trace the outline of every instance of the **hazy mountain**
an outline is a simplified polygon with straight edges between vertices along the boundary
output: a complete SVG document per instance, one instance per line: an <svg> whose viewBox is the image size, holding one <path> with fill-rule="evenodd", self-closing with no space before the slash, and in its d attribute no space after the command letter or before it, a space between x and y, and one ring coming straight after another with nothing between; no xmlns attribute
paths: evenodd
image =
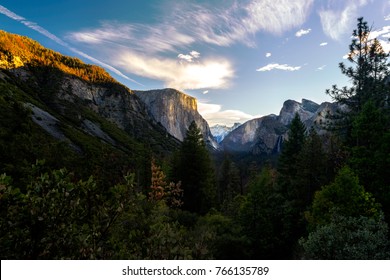
<svg viewBox="0 0 390 280"><path fill-rule="evenodd" d="M241 123L236 123L232 126L220 125L218 124L211 127L210 128L212 134L215 140L219 143L232 131L241 125Z"/></svg>

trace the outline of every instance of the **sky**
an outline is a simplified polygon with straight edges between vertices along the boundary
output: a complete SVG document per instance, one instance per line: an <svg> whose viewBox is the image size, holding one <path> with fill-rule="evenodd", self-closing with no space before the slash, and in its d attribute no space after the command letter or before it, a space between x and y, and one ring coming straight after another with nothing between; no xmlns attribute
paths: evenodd
<svg viewBox="0 0 390 280"><path fill-rule="evenodd" d="M319 103L332 100L324 92L333 85L346 86L350 83L337 67L340 62L349 63L346 59L353 29L356 29L357 17L363 17L372 29L372 36L378 38L386 51L390 51L390 0L197 0L51 0L0 0L0 29L29 37L40 42L44 46L70 56L78 57L87 63L100 65L119 81L134 90L146 90L170 87L182 91L198 99L198 110L211 126L217 124L231 125L269 114L278 114L285 100L292 99L300 102L304 98Z"/></svg>

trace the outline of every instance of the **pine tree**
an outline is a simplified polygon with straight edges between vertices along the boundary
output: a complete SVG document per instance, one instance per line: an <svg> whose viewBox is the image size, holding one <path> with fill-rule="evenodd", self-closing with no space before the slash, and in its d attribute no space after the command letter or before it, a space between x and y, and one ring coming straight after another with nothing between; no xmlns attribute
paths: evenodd
<svg viewBox="0 0 390 280"><path fill-rule="evenodd" d="M219 197L219 201L221 204L228 203L233 200L236 195L241 194L241 185L239 176L239 172L237 168L230 158L226 155L222 164L220 173L219 178L219 187L218 191Z"/></svg>
<svg viewBox="0 0 390 280"><path fill-rule="evenodd" d="M248 193L244 198L240 210L239 220L244 232L248 237L250 244L252 258L259 259L269 259L286 258L287 251L282 245L285 239L282 232L281 217L281 196L277 193L276 184L276 171L267 166L262 169L261 173L251 180Z"/></svg>
<svg viewBox="0 0 390 280"><path fill-rule="evenodd" d="M305 228L303 216L303 211L300 194L301 192L299 182L300 171L297 165L298 159L305 142L306 134L306 129L298 114L296 114L291 123L288 134L288 138L284 143L281 154L278 161L278 179L277 177L278 192L283 198L281 205L282 219L283 228L281 229L284 245L288 254L292 254L298 238L303 234ZM287 258L291 258L293 255L288 255Z"/></svg>
<svg viewBox="0 0 390 280"><path fill-rule="evenodd" d="M371 29L362 17L358 19L357 27L352 34L353 39L349 47L348 61L353 64L349 68L343 63L339 64L340 71L352 81L352 87L346 87L338 88L335 84L325 92L342 105L347 105L347 110L342 110L336 118L339 128L349 137L354 117L360 113L365 103L371 101L378 106L387 106L390 91L389 86L385 84L390 74L389 67L390 65L388 61L389 54L384 51L380 43L377 39L372 39L370 34Z"/></svg>
<svg viewBox="0 0 390 280"><path fill-rule="evenodd" d="M212 163L200 130L194 121L190 125L187 131L186 136L182 143L178 157L175 161L177 166L174 166L176 177L174 180L181 181L184 193L183 198L183 209L186 210L197 213L204 214L214 205L216 198L216 191L214 173Z"/></svg>
<svg viewBox="0 0 390 280"><path fill-rule="evenodd" d="M302 149L305 141L306 129L305 125L302 122L297 112L291 123L288 134L288 138L283 145L282 151L278 161L278 177L279 185L281 185L290 188L287 190L289 198L296 197L296 191L292 188L295 180L299 172L297 165L296 165L300 152Z"/></svg>
<svg viewBox="0 0 390 280"><path fill-rule="evenodd" d="M296 165L300 173L296 177L297 192L299 193L298 198L303 209L310 205L315 192L323 185L327 183L329 171L327 164L327 156L323 147L323 140L317 133L314 128L311 128L297 159Z"/></svg>

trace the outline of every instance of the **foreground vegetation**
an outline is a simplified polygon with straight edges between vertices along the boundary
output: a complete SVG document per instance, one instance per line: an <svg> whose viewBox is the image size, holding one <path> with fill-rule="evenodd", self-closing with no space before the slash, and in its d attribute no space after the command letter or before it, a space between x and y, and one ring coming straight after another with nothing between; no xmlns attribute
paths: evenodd
<svg viewBox="0 0 390 280"><path fill-rule="evenodd" d="M329 118L327 135L318 135L314 129L307 130L297 114L293 119L279 159L255 161L243 166L227 153L219 156L218 160L207 150L200 131L195 123L191 124L183 142L170 157L154 152L108 123L104 125L121 145L119 148L108 145L69 127L67 136L81 147L82 152L77 152L66 143L54 141L31 121L30 111L20 103L31 97L12 83L3 79L1 85L0 108L2 113L0 139L0 258L5 259L293 259L390 259L390 234L388 228L390 220L390 179L388 172L390 165L390 116L388 100L390 95L388 54L384 52L378 41L369 39L370 30L363 19L359 19L350 48L350 68L340 63L340 70L352 80L351 88L333 86L328 92L344 109ZM103 124L97 115L89 112L91 116Z"/></svg>

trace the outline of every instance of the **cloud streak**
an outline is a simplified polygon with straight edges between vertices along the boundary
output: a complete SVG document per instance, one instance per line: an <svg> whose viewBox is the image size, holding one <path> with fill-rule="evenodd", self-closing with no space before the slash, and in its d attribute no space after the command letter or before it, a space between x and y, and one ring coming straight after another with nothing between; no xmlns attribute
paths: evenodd
<svg viewBox="0 0 390 280"><path fill-rule="evenodd" d="M171 13L163 18L161 22L151 25L129 23L105 22L98 28L82 30L68 34L72 39L79 42L95 44L104 42L125 43L134 50L140 50L152 53L159 53L169 51L176 51L177 46L188 46L196 42L200 42L220 46L228 46L238 43L242 43L248 46L255 46L253 37L257 32L262 31L274 34L280 34L285 31L300 25L305 21L310 11L314 0L252 0L242 4L234 4L228 7L210 8L197 4L182 3L173 5Z"/></svg>
<svg viewBox="0 0 390 280"><path fill-rule="evenodd" d="M120 71L112 66L101 61L71 46L67 43L36 23L32 22L21 16L16 14L0 4L0 13L6 16L23 24L29 28L41 34L55 42L60 45L67 48L73 52L85 58L86 58L94 63L98 64L111 71L119 76L137 84L143 85L125 75Z"/></svg>
<svg viewBox="0 0 390 280"><path fill-rule="evenodd" d="M297 71L301 69L301 66L291 66L286 64L282 64L272 63L274 64L269 64L263 67L256 69L256 71L261 72L263 72L275 70L292 71Z"/></svg>
<svg viewBox="0 0 390 280"><path fill-rule="evenodd" d="M323 65L319 67L315 70L317 71L321 71L324 70L327 65Z"/></svg>
<svg viewBox="0 0 390 280"><path fill-rule="evenodd" d="M322 9L318 12L319 14L323 30L325 34L334 40L340 40L346 33L350 31L352 25L354 20L358 17L358 9L366 5L371 0L348 0L344 1L345 5L342 7L338 6L340 3L340 1L332 1L328 0L328 9Z"/></svg>

